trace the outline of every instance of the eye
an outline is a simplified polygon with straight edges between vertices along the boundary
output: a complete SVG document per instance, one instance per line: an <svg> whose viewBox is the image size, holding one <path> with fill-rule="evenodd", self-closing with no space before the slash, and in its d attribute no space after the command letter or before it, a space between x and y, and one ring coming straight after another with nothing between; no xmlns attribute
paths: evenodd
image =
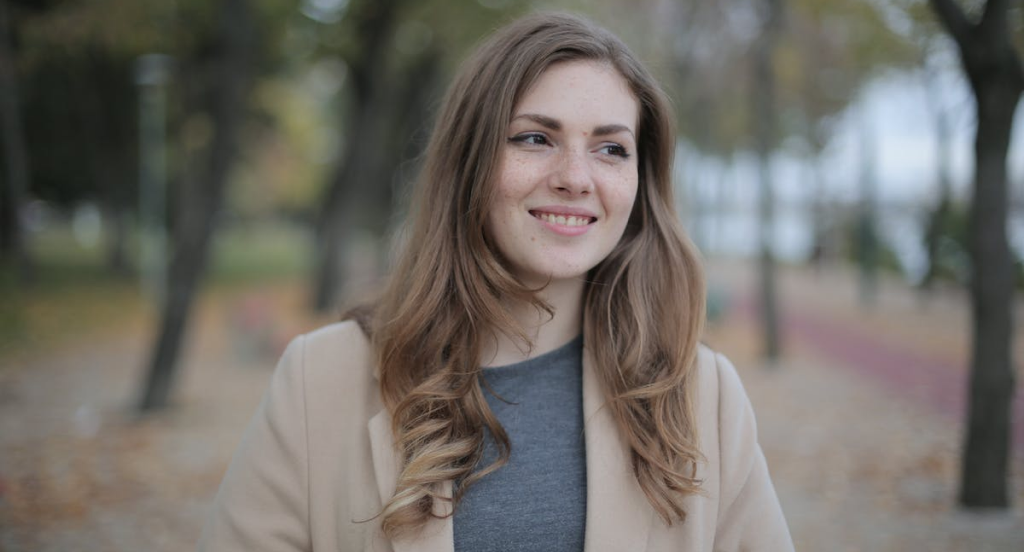
<svg viewBox="0 0 1024 552"><path fill-rule="evenodd" d="M624 158L630 157L630 153L626 149L625 147L619 144L611 143L612 144L607 144L601 147L598 151L605 154L619 157Z"/></svg>
<svg viewBox="0 0 1024 552"><path fill-rule="evenodd" d="M532 133L523 133L509 138L509 141L515 143L519 143L531 145L549 145L550 143L547 137L540 133L530 132Z"/></svg>

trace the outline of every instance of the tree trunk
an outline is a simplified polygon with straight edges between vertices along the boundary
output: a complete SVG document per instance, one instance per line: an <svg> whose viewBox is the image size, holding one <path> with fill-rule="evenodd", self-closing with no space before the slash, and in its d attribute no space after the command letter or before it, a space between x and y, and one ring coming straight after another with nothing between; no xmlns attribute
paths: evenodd
<svg viewBox="0 0 1024 552"><path fill-rule="evenodd" d="M384 100L378 97L361 106L346 138L347 145L339 169L332 182L328 200L325 204L318 230L319 238L318 259L314 292L314 307L316 311L323 312L334 307L342 281L343 263L348 256L347 246L351 237L351 230L358 227L361 221L353 220L367 213L381 216L375 204L367 203L367 195L373 192L372 188L387 188L391 183L377 181L375 170L382 145L380 136L386 115Z"/></svg>
<svg viewBox="0 0 1024 552"><path fill-rule="evenodd" d="M432 49L424 52L400 78L377 84L379 91L361 113L362 124L358 143L350 144L346 152L345 173L340 175L338 201L335 209L324 221L322 241L326 249L322 253L316 290L316 306L320 311L333 307L342 284L368 282L347 282L352 272L345 264L352 261L351 249L352 237L358 232L363 232L378 240L387 234L393 216L395 191L405 178L402 172L403 163L419 154L410 138L426 121L432 85L439 71L440 53ZM383 254L369 260L379 265L383 260Z"/></svg>
<svg viewBox="0 0 1024 552"><path fill-rule="evenodd" d="M161 326L153 350L140 404L142 410L152 410L166 406L171 391L179 354L199 281L204 271L216 217L220 210L229 173L236 157L248 93L254 30L249 0L223 0L221 4L218 39L214 53L214 71L207 100L214 125L214 133L204 168L196 182L190 182L176 226L174 250L169 273L168 290L161 317Z"/></svg>
<svg viewBox="0 0 1024 552"><path fill-rule="evenodd" d="M17 266L19 280L26 283L30 280L32 272L32 262L25 243L25 233L22 224L22 210L26 199L29 182L29 164L20 115L17 85L17 70L13 49L13 23L8 2L0 2L0 122L2 126L2 136L4 163L6 170L0 190L0 257L11 257Z"/></svg>
<svg viewBox="0 0 1024 552"><path fill-rule="evenodd" d="M1012 336L1013 266L1006 233L1008 188L1006 160L1014 113L1022 89L998 82L978 83L976 90L978 123L975 145L976 165L976 187L971 209L969 246L972 263L971 283L974 333L971 356L970 407L960 493L960 502L967 507L1008 507L1007 483L1011 428L1011 412L1015 375L1011 355Z"/></svg>
<svg viewBox="0 0 1024 552"><path fill-rule="evenodd" d="M780 337L773 244L774 230L774 204L771 161L776 139L774 52L780 30L782 15L782 0L761 0L765 2L762 33L754 48L754 80L751 92L753 99L760 186L759 219L760 249L759 262L761 309L764 355L770 364L774 365L780 356Z"/></svg>
<svg viewBox="0 0 1024 552"><path fill-rule="evenodd" d="M342 281L342 263L347 256L345 248L349 241L351 229L360 226L352 218L373 210L371 205L358 204L364 192L389 186L389 182L375 181L382 171L377 167L390 114L397 107L388 101L393 98L393 83L389 82L387 73L388 47L396 21L397 9L403 0L365 0L351 9L348 16L357 22L358 57L349 61L349 75L353 94L344 138L345 150L325 195L317 226L317 246L313 290L313 308L320 313L334 307Z"/></svg>
<svg viewBox="0 0 1024 552"><path fill-rule="evenodd" d="M932 7L959 47L962 62L976 99L977 126L975 142L975 189L970 211L969 249L972 263L971 282L973 333L968 421L964 449L959 502L967 508L1008 508L1008 459L1010 448L1010 418L1015 376L1011 353L1013 286L1013 268L1007 240L1007 154L1015 109L1024 88L1024 67L1011 39L1007 17L1009 0L987 0L980 22L972 24L954 0L931 0Z"/></svg>
<svg viewBox="0 0 1024 552"><path fill-rule="evenodd" d="M135 113L136 109L129 109L131 98L125 98L124 89L130 86L126 78L128 66L109 59L109 54L101 51L89 51L87 56L89 69L77 75L80 99L77 105L84 136L93 137L82 146L87 150L91 173L95 181L104 222L106 264L111 273L122 276L130 274L127 252L128 212L126 195L129 182L124 159L129 150L125 146L134 141L124 133L126 113ZM135 117L127 116L133 123Z"/></svg>

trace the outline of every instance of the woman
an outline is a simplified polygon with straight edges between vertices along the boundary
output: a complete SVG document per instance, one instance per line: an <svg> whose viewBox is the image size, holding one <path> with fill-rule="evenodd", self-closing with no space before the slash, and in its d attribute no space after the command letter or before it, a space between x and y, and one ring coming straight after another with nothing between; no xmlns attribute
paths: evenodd
<svg viewBox="0 0 1024 552"><path fill-rule="evenodd" d="M671 193L672 117L658 85L615 36L573 16L543 14L524 18L498 31L466 62L447 95L427 152L404 247L382 299L354 319L300 337L290 345L223 481L199 549L207 550L630 550L788 550L793 547L757 441L753 412L729 361L699 345L704 305L703 276L696 254L678 226Z"/></svg>

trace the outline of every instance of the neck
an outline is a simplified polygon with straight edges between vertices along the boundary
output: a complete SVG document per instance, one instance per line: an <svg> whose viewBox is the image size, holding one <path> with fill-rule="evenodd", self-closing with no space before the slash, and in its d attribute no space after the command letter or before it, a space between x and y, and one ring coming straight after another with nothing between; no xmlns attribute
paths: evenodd
<svg viewBox="0 0 1024 552"><path fill-rule="evenodd" d="M536 295L553 309L552 315L529 304L518 303L508 307L511 313L529 337L530 343L523 342L520 338L507 335L503 332L497 331L482 343L481 362L483 366L501 366L523 361L547 353L567 343L578 335L582 328L582 303L584 287L584 279L566 279L552 282Z"/></svg>

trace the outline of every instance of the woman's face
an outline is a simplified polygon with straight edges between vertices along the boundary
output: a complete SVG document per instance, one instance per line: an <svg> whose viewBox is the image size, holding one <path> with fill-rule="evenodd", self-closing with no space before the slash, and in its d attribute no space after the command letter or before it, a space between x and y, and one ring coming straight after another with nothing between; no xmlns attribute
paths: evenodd
<svg viewBox="0 0 1024 552"><path fill-rule="evenodd" d="M496 180L496 195L487 215L486 232L516 275L528 286L541 286L549 281L581 277L608 256L621 238L630 215L638 188L637 143L638 103L620 74L607 63L577 61L556 64L549 67L516 106L502 150Z"/></svg>

